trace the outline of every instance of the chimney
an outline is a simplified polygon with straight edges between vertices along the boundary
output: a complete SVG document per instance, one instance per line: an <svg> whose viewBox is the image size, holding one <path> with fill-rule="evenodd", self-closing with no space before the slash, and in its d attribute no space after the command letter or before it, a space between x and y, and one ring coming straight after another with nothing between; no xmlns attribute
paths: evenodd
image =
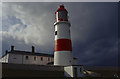
<svg viewBox="0 0 120 79"><path fill-rule="evenodd" d="M33 45L32 47L32 53L36 52L35 51L35 49Z"/></svg>
<svg viewBox="0 0 120 79"><path fill-rule="evenodd" d="M6 50L6 55L8 52L8 50Z"/></svg>
<svg viewBox="0 0 120 79"><path fill-rule="evenodd" d="M11 51L14 51L14 46L11 46Z"/></svg>

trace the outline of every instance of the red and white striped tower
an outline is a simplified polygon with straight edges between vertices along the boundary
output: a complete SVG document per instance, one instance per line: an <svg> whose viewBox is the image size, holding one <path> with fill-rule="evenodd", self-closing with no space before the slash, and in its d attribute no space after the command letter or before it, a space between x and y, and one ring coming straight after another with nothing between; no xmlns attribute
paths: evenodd
<svg viewBox="0 0 120 79"><path fill-rule="evenodd" d="M55 42L54 57L54 65L62 66L66 66L74 64L73 63L72 48L71 40L70 31L70 27L71 25L69 21L68 20L68 13L66 9L65 10L64 5L60 5L56 12L55 11L56 15L56 22L54 23L55 33Z"/></svg>

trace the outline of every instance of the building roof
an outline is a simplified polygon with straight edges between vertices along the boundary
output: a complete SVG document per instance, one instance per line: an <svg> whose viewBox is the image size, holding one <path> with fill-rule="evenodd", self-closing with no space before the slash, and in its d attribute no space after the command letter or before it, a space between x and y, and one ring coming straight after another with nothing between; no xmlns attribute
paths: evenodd
<svg viewBox="0 0 120 79"><path fill-rule="evenodd" d="M5 55L9 53L16 54L29 55L40 56L53 57L55 56L52 54L48 54L35 52L26 51L14 50L13 51L9 51L2 56L1 58L5 56L7 56ZM73 57L75 58L72 59L77 60L78 58Z"/></svg>
<svg viewBox="0 0 120 79"><path fill-rule="evenodd" d="M27 55L40 56L50 57L54 57L54 55L52 54L39 53L34 51L34 46L32 46L32 51L24 51L18 50L14 50L14 46L11 46L11 50L10 51L6 50L6 53L1 57L0 58L0 59L7 55L8 53L17 54ZM75 58L72 59L77 60L78 58L73 57Z"/></svg>
<svg viewBox="0 0 120 79"><path fill-rule="evenodd" d="M16 54L29 55L40 56L53 57L55 56L52 54L48 54L35 52L23 51L18 50L14 50L12 51L7 52L9 53Z"/></svg>

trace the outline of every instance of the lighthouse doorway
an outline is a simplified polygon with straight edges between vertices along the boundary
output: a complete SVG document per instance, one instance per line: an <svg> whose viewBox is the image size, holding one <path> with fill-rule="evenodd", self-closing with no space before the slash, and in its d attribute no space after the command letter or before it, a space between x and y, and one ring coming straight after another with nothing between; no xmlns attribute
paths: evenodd
<svg viewBox="0 0 120 79"><path fill-rule="evenodd" d="M77 69L78 68L74 67L74 77L77 77Z"/></svg>

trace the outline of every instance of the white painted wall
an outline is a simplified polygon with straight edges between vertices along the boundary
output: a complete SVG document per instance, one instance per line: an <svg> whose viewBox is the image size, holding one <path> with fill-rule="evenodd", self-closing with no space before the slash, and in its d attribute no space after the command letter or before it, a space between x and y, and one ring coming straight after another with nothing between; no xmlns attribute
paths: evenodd
<svg viewBox="0 0 120 79"><path fill-rule="evenodd" d="M83 66L72 66L73 74L73 76L75 76L74 74L75 72L74 73L74 68L77 68L77 77L84 77L84 70ZM81 67L81 71L80 73L80 69Z"/></svg>
<svg viewBox="0 0 120 79"><path fill-rule="evenodd" d="M67 77L75 77L74 67L75 68L77 68L77 77L84 77L84 70L83 66L68 66L64 67L64 75ZM80 69L81 67L81 71L80 73Z"/></svg>
<svg viewBox="0 0 120 79"><path fill-rule="evenodd" d="M73 63L73 59L72 52L70 51L56 51L54 54L54 65L62 66L66 66L74 64Z"/></svg>
<svg viewBox="0 0 120 79"><path fill-rule="evenodd" d="M39 56L29 55L18 54L8 53L10 54L6 54L2 59L1 57L2 62L9 63L23 64L34 64L41 65L45 65L49 62L52 62L54 61L54 58L52 57L48 57ZM26 59L26 56L28 56L28 59ZM34 60L34 57L36 57L36 60ZM41 61L41 57L44 59L42 60ZM48 62L48 58L49 58L49 60Z"/></svg>
<svg viewBox="0 0 120 79"><path fill-rule="evenodd" d="M8 62L11 63L22 64L22 55L18 54L14 54L10 53L9 54Z"/></svg>
<svg viewBox="0 0 120 79"><path fill-rule="evenodd" d="M32 64L45 65L49 62L54 62L53 61L53 57L49 57L38 56L26 55L24 55L23 58L23 64ZM27 61L26 56L28 56L28 60ZM36 60L34 60L34 57L36 57ZM50 60L48 62L48 58L50 58ZM41 61L41 57L44 59L42 60Z"/></svg>
<svg viewBox="0 0 120 79"><path fill-rule="evenodd" d="M72 66L66 66L68 67L64 67L64 75L67 77L73 77L72 74L73 76L72 70Z"/></svg>
<svg viewBox="0 0 120 79"><path fill-rule="evenodd" d="M73 65L73 60L72 51L55 51L54 54L54 65L63 66ZM59 21L61 22L56 22L54 23L55 31L57 31L57 35L55 35L55 40L62 39L67 39L71 40L70 29L70 23L66 21Z"/></svg>
<svg viewBox="0 0 120 79"><path fill-rule="evenodd" d="M55 31L57 31L57 35L55 35L55 40L60 39L71 39L70 32L70 25L67 23L63 21L64 22L59 22L55 27Z"/></svg>
<svg viewBox="0 0 120 79"><path fill-rule="evenodd" d="M6 54L5 56L1 58L1 62L8 63L8 60L9 54Z"/></svg>

